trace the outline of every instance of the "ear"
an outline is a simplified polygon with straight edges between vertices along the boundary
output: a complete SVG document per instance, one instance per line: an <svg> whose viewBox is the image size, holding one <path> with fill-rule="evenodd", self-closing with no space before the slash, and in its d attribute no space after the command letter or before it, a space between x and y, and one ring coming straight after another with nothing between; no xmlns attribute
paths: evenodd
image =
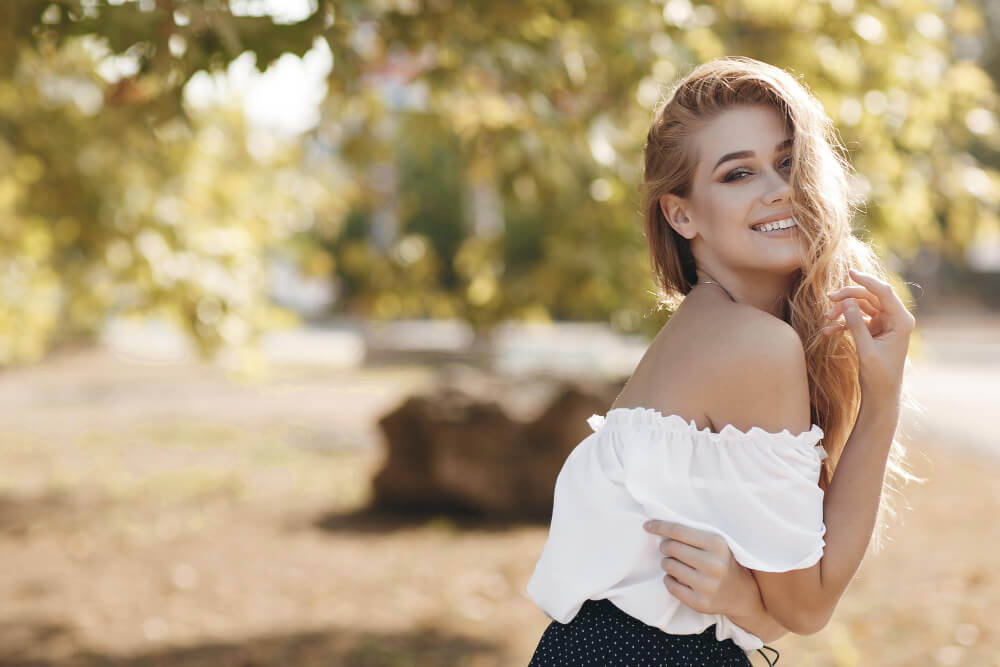
<svg viewBox="0 0 1000 667"><path fill-rule="evenodd" d="M667 193L660 197L659 202L661 211L668 224L681 235L689 240L695 237L697 233L694 222L689 218L686 212L687 202L682 198L672 193Z"/></svg>

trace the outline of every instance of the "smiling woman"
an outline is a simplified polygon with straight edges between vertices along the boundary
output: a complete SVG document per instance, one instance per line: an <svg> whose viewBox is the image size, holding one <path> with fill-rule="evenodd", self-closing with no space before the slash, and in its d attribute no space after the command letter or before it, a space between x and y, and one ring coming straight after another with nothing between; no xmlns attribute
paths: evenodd
<svg viewBox="0 0 1000 667"><path fill-rule="evenodd" d="M797 232L798 222L793 213L791 176L793 160L794 136L788 122L773 105L746 102L719 110L708 121L701 121L697 134L692 138L699 165L694 171L693 182L686 196L668 189L658 200L663 219L668 221L679 236L690 244L691 253L699 259L704 274L725 285L761 309L783 318L783 299L787 297L803 263L806 239Z"/></svg>
<svg viewBox="0 0 1000 667"><path fill-rule="evenodd" d="M538 645L531 665L652 664L750 665L747 654L790 631L808 635L824 626L861 561L886 502L883 476L916 479L904 469L902 446L894 440L909 338L915 320L894 292L872 248L853 236L847 163L820 103L789 72L749 58L731 56L704 63L685 78L657 111L645 145L644 228L661 303L674 312L650 346L604 420L595 415L594 432L569 454L556 481L550 534L526 591L551 620ZM843 313L846 323L829 323Z"/></svg>

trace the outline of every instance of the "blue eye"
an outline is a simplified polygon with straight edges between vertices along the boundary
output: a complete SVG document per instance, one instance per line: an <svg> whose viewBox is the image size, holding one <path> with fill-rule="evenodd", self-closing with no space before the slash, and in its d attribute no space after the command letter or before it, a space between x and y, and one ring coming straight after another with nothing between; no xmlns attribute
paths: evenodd
<svg viewBox="0 0 1000 667"><path fill-rule="evenodd" d="M726 182L741 180L743 173L753 173L749 170L744 168L737 168L727 174L723 181ZM791 157L789 156L782 162L782 166L786 164L790 169L791 163ZM737 174L741 176L733 176Z"/></svg>

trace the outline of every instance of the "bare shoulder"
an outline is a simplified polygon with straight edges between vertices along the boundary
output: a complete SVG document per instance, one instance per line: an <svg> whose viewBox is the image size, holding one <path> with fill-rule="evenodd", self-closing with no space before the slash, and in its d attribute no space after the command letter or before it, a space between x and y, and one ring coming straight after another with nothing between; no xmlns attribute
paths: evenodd
<svg viewBox="0 0 1000 667"><path fill-rule="evenodd" d="M729 334L726 345L718 346L712 375L715 379L708 393L709 417L717 431L728 424L745 431L754 426L773 432L779 432L787 428L793 435L808 430L811 425L810 399L804 346L798 333L792 326L777 317L745 304L734 304L719 316L725 319L718 324Z"/></svg>
<svg viewBox="0 0 1000 667"><path fill-rule="evenodd" d="M726 313L726 317L730 319L731 330L739 343L734 349L742 353L748 352L747 347L757 351L758 355L748 355L752 358L765 357L772 361L794 359L801 355L804 361L804 347L797 331L788 323L768 313L747 304L735 303Z"/></svg>
<svg viewBox="0 0 1000 667"><path fill-rule="evenodd" d="M645 406L696 421L698 428L710 427L715 433L728 424L746 432L752 425L776 433L786 428L796 434L809 429L810 410L804 351L797 332L785 322L750 305L719 299L694 303L675 314L657 336L611 408Z"/></svg>

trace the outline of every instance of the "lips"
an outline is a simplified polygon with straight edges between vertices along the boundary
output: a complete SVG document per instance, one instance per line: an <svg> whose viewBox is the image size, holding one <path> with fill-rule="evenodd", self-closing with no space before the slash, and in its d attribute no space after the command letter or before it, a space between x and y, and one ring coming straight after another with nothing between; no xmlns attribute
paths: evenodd
<svg viewBox="0 0 1000 667"><path fill-rule="evenodd" d="M776 214L757 221L751 225L751 229L758 225L762 225L766 223L779 221L791 218L794 219L794 214L790 211L780 214Z"/></svg>
<svg viewBox="0 0 1000 667"><path fill-rule="evenodd" d="M752 226L751 229L763 233L771 233L793 229L798 226L798 222L793 216L788 216L788 217L775 220L771 220L759 222ZM766 230L764 227L780 222L787 226L775 229ZM787 225L790 220L791 224Z"/></svg>
<svg viewBox="0 0 1000 667"><path fill-rule="evenodd" d="M751 230L763 235L775 237L788 237L797 233L798 226L797 224L790 227L768 231L753 229Z"/></svg>
<svg viewBox="0 0 1000 667"><path fill-rule="evenodd" d="M767 233L779 231L786 231L794 228L798 226L797 224L793 224L793 225L785 227L771 229L757 228L750 228L757 232Z"/></svg>

